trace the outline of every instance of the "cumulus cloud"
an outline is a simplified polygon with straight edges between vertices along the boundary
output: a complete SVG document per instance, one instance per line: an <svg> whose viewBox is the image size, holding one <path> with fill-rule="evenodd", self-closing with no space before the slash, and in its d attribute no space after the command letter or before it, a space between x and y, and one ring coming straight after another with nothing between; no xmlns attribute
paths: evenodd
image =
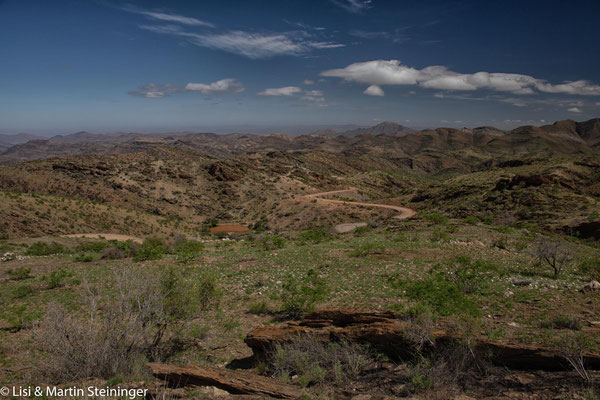
<svg viewBox="0 0 600 400"><path fill-rule="evenodd" d="M377 85L372 85L368 87L363 93L370 96L384 96L385 94L381 87Z"/></svg>
<svg viewBox="0 0 600 400"><path fill-rule="evenodd" d="M574 113L581 113L582 111L577 107L571 107L573 108L569 108L567 111Z"/></svg>
<svg viewBox="0 0 600 400"><path fill-rule="evenodd" d="M241 83L234 79L229 78L214 82L209 84L197 83L189 83L185 86L185 90L192 91L198 91L204 94L227 93L239 93L244 91L245 89Z"/></svg>
<svg viewBox="0 0 600 400"><path fill-rule="evenodd" d="M372 0L331 0L332 3L338 6L351 13L360 13L367 9L371 7Z"/></svg>
<svg viewBox="0 0 600 400"><path fill-rule="evenodd" d="M198 46L221 50L228 52L245 56L252 59L266 58L279 55L300 55L314 49L325 49L343 47L343 44L324 41L315 41L307 39L305 35L294 35L290 33L254 33L243 31L230 31L223 33L199 33L186 31L177 26L171 25L143 25L139 28L161 34L183 37L193 44Z"/></svg>
<svg viewBox="0 0 600 400"><path fill-rule="evenodd" d="M181 91L183 88L179 86L170 84L144 83L146 84L141 85L138 90L133 91L129 91L128 94L133 96L146 98L157 99L162 98L174 93Z"/></svg>
<svg viewBox="0 0 600 400"><path fill-rule="evenodd" d="M258 95L265 96L291 96L298 93L302 92L302 89L298 87L292 86L286 86L288 87L274 88L270 88L266 89L261 92L258 93Z"/></svg>
<svg viewBox="0 0 600 400"><path fill-rule="evenodd" d="M521 74L479 72L472 74L466 74L455 72L443 66L431 66L419 69L404 65L397 60L375 60L373 61L354 63L344 68L328 70L321 73L321 76L341 78L350 81L371 85L418 85L422 87L441 90L464 91L471 91L479 89L486 89L523 95L539 92L550 93L560 93L576 95L600 95L600 86L583 80L558 84L552 84L544 80Z"/></svg>
<svg viewBox="0 0 600 400"><path fill-rule="evenodd" d="M321 106L326 106L326 100L324 96L324 92L320 90L302 90L301 88L294 86L286 86L288 87L274 88L269 88L262 91L258 93L258 95L265 96L282 96L299 98L301 100Z"/></svg>
<svg viewBox="0 0 600 400"><path fill-rule="evenodd" d="M244 91L245 89L242 84L235 79L229 78L227 79L223 79L209 84L199 83L189 83L185 86L182 86L170 84L146 83L140 86L138 90L128 92L129 95L140 97L155 99L163 98L172 94L188 91L196 91L205 94L239 93Z"/></svg>

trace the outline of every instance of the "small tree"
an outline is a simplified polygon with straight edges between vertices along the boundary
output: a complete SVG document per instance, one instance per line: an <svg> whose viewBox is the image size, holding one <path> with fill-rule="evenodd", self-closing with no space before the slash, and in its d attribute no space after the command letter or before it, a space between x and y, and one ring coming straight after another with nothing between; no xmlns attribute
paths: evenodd
<svg viewBox="0 0 600 400"><path fill-rule="evenodd" d="M560 241L554 240L550 240L543 238L538 241L536 251L536 255L539 260L548 264L553 269L554 275L552 276L556 277L561 273L563 269L573 257L571 250L565 246Z"/></svg>

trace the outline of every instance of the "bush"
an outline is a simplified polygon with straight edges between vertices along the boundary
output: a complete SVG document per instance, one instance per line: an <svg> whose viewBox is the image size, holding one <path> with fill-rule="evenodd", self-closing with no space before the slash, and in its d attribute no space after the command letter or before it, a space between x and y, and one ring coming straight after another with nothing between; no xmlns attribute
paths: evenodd
<svg viewBox="0 0 600 400"><path fill-rule="evenodd" d="M151 237L144 240L144 241L135 254L134 259L136 261L157 260L163 258L163 257L167 250L167 247L163 239L156 237Z"/></svg>
<svg viewBox="0 0 600 400"><path fill-rule="evenodd" d="M579 267L579 272L587 277L591 280L595 280L600 281L600 258L590 258L581 263Z"/></svg>
<svg viewBox="0 0 600 400"><path fill-rule="evenodd" d="M483 260L477 260L473 261L467 256L458 256L452 261L446 264L439 264L433 267L431 272L443 274L445 278L455 284L463 294L476 294L474 293L484 294L490 286L491 278L499 274L498 268L494 263Z"/></svg>
<svg viewBox="0 0 600 400"><path fill-rule="evenodd" d="M81 254L76 254L74 257L74 261L79 262L90 262L94 261L94 256L90 254L80 253Z"/></svg>
<svg viewBox="0 0 600 400"><path fill-rule="evenodd" d="M370 255L384 254L386 249L382 244L374 243L370 242L361 244L356 248L352 250L349 254L352 257L362 257Z"/></svg>
<svg viewBox="0 0 600 400"><path fill-rule="evenodd" d="M152 268L141 270L131 267L123 267L114 273L113 279L106 283L107 287L88 287L85 313L77 316L67 312L64 306L54 303L48 306L46 316L35 331L34 336L44 355L40 360L40 373L45 373L52 381L61 382L93 377L108 379L121 374L128 375L139 365L147 360L157 360L170 351L171 346L177 343L177 338L186 324L197 318L216 301L218 292L214 276L206 274L195 280L184 280L180 272L174 268Z"/></svg>
<svg viewBox="0 0 600 400"><path fill-rule="evenodd" d="M297 376L299 384L304 387L325 382L331 382L339 386L343 385L350 379L355 379L372 363L374 358L367 349L357 344L344 342L337 343L333 342L328 343L307 335L298 337L289 343L277 344L268 355L271 366L270 374L288 381L293 376Z"/></svg>
<svg viewBox="0 0 600 400"><path fill-rule="evenodd" d="M571 250L560 242L556 240L549 240L545 238L538 239L535 255L541 263L545 263L552 268L554 277L557 277L561 273L563 269L573 257Z"/></svg>
<svg viewBox="0 0 600 400"><path fill-rule="evenodd" d="M23 329L32 325L34 321L40 317L40 312L27 312L27 306L23 305L18 305L16 306L10 306L3 310L1 317L9 323L10 329L15 330L19 330Z"/></svg>
<svg viewBox="0 0 600 400"><path fill-rule="evenodd" d="M277 249L281 249L285 247L286 243L284 239L278 236L266 236L261 239L261 242L264 249L268 251Z"/></svg>
<svg viewBox="0 0 600 400"><path fill-rule="evenodd" d="M431 223L435 224L444 225L448 223L448 217L443 214L439 213L422 213L422 218Z"/></svg>
<svg viewBox="0 0 600 400"><path fill-rule="evenodd" d="M106 248L111 247L111 243L106 241L96 241L98 242L83 243L79 245L75 248L75 251L82 253L86 253L90 252L95 253L99 253Z"/></svg>
<svg viewBox="0 0 600 400"><path fill-rule="evenodd" d="M25 253L26 255L35 256L42 256L68 253L68 249L62 245L58 243L54 242L49 243L43 242L35 242L29 247Z"/></svg>
<svg viewBox="0 0 600 400"><path fill-rule="evenodd" d="M306 275L299 279L290 274L288 276L282 287L280 298L283 304L281 311L291 318L298 319L305 313L314 311L314 305L326 297L327 289L326 284L324 279L319 277L317 273L313 268L307 271Z"/></svg>
<svg viewBox="0 0 600 400"><path fill-rule="evenodd" d="M269 304L264 300L257 300L259 301L254 301L250 302L248 310L249 313L258 315L261 314L270 314L271 310Z"/></svg>
<svg viewBox="0 0 600 400"><path fill-rule="evenodd" d="M20 267L14 270L12 269L8 269L7 271L10 280L22 280L26 279L31 278L30 271L32 270L29 268L24 267Z"/></svg>
<svg viewBox="0 0 600 400"><path fill-rule="evenodd" d="M439 273L434 273L422 280L399 280L394 283L403 291L404 295L410 299L420 302L423 305L430 308L439 315L446 316L454 314L465 313L473 315L478 315L477 307L475 302L465 296L458 286L458 285L448 279L445 274Z"/></svg>
<svg viewBox="0 0 600 400"><path fill-rule="evenodd" d="M129 257L134 256L139 249L139 245L130 240L122 242L118 242L116 241L112 242L111 247L104 248L101 252L101 258L104 259L111 259L111 260L128 258Z"/></svg>
<svg viewBox="0 0 600 400"><path fill-rule="evenodd" d="M540 327L544 329L560 329L581 330L582 324L580 320L575 317L571 316L564 315L560 315L550 319L546 319L540 322Z"/></svg>
<svg viewBox="0 0 600 400"><path fill-rule="evenodd" d="M53 271L46 277L47 283L47 288L49 289L53 289L62 286L64 278L71 276L73 275L62 268L57 269L59 270Z"/></svg>
<svg viewBox="0 0 600 400"><path fill-rule="evenodd" d="M330 240L332 237L330 233L326 229L322 227L316 227L311 229L300 232L299 239L302 243L308 243L317 244L326 241Z"/></svg>
<svg viewBox="0 0 600 400"><path fill-rule="evenodd" d="M14 288L13 287L12 293L12 297L13 299L17 299L25 297L32 293L33 291L32 287L29 285L21 285Z"/></svg>
<svg viewBox="0 0 600 400"><path fill-rule="evenodd" d="M204 249L203 243L195 241L190 240L186 240L176 245L175 252L178 261L183 264L187 264L192 262L196 260Z"/></svg>
<svg viewBox="0 0 600 400"><path fill-rule="evenodd" d="M478 224L479 220L477 217L473 216L469 216L463 219L466 224L474 225Z"/></svg>

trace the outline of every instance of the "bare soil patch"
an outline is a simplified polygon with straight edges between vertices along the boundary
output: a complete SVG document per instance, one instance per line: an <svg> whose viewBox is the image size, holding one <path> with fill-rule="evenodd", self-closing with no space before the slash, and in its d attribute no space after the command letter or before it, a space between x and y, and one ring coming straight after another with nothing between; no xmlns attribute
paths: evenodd
<svg viewBox="0 0 600 400"><path fill-rule="evenodd" d="M210 228L210 232L213 233L217 233L221 232L228 233L240 233L249 232L250 230L248 227L237 224L230 224L228 225L221 225Z"/></svg>

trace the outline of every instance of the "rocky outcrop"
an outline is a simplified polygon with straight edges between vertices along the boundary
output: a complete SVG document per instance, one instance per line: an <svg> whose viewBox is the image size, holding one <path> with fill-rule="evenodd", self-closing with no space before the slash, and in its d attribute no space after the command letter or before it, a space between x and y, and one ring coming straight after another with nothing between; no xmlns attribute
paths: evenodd
<svg viewBox="0 0 600 400"><path fill-rule="evenodd" d="M153 375L162 381L166 382L172 387L197 386L213 386L226 391L232 394L246 394L264 396L271 398L286 399L297 399L301 398L303 392L300 388L282 383L278 380L261 376L245 371L237 371L207 366L192 365L192 364L181 367L167 364L153 363L149 363L148 366L151 370Z"/></svg>
<svg viewBox="0 0 600 400"><path fill-rule="evenodd" d="M413 354L414 344L408 336L409 321L403 319L401 315L392 311L366 311L350 309L329 309L308 314L303 320L288 322L283 324L257 327L249 333L245 339L246 344L253 349L256 356L261 357L276 344L290 341L297 335L307 334L324 341L349 341L366 343L383 351L390 357L402 359ZM520 370L536 370L557 371L571 369L566 359L553 349L531 346L510 344L491 340L482 336L475 336L472 341L472 349L475 353L485 355L494 364ZM429 333L432 347L423 351L434 351L438 348L460 342L464 339L444 326L443 321ZM600 354L584 354L584 361L587 369L600 369Z"/></svg>

